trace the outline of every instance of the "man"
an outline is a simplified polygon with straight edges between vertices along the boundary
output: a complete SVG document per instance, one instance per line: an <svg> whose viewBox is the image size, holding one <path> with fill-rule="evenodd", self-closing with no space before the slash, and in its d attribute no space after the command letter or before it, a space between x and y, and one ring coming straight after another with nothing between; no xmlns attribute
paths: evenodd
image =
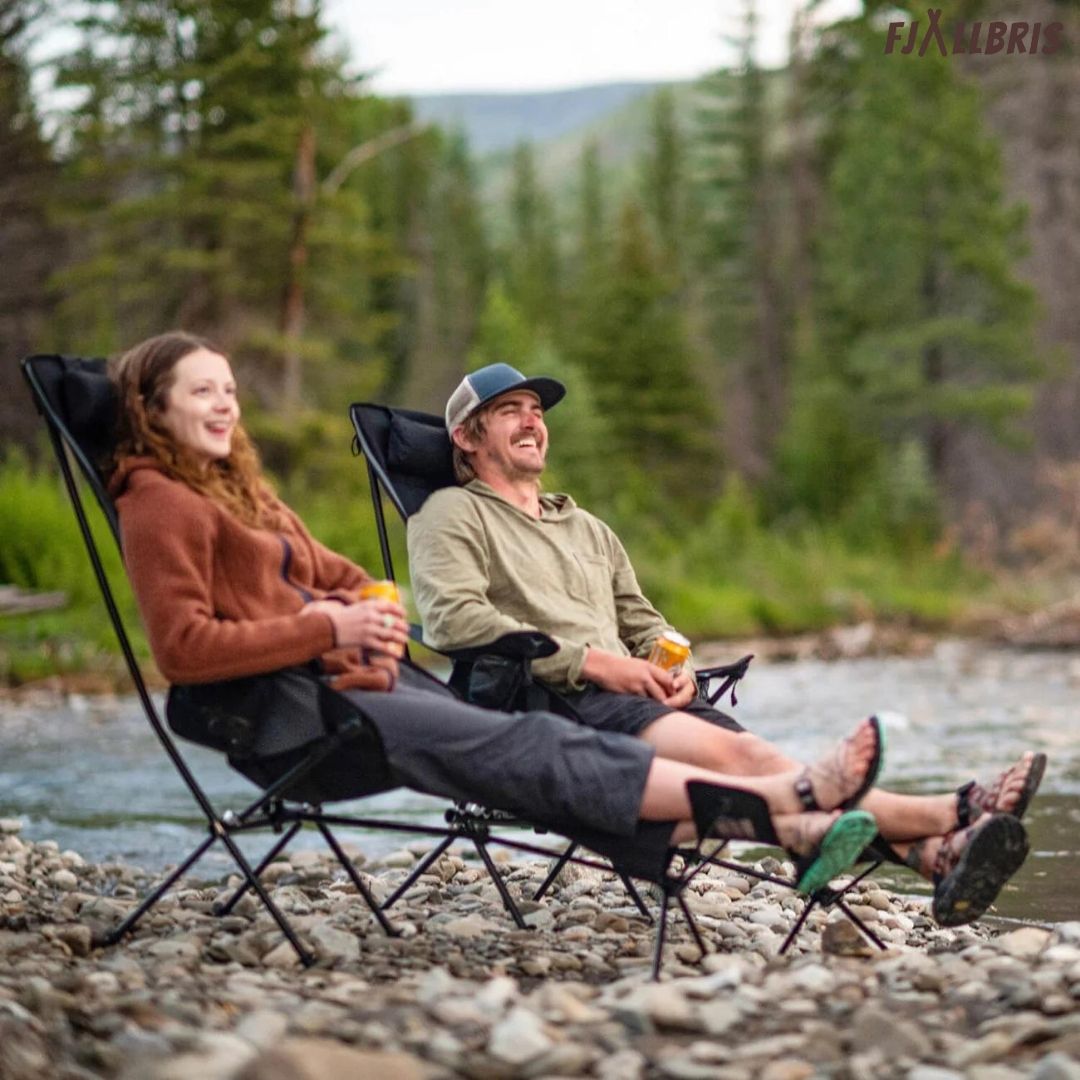
<svg viewBox="0 0 1080 1080"><path fill-rule="evenodd" d="M623 546L610 529L563 494L542 493L540 484L549 444L544 414L566 395L562 383L546 377L527 378L507 364L492 364L465 377L447 403L446 419L459 487L437 491L408 523L408 539L412 585L428 642L440 649L480 646L514 630L540 630L560 646L554 656L533 662L536 675L564 695L586 725L638 736L662 757L736 775L758 776L799 769L799 763L698 699L690 670L673 675L646 660L655 638L671 627L643 595ZM972 781L955 793L914 797L873 790L862 800L898 859L936 882L935 915L954 925L981 915L1026 855L1026 840L1016 823L1040 783L1046 756L1027 752L988 789ZM837 784L852 767L856 748L842 745L831 765Z"/></svg>

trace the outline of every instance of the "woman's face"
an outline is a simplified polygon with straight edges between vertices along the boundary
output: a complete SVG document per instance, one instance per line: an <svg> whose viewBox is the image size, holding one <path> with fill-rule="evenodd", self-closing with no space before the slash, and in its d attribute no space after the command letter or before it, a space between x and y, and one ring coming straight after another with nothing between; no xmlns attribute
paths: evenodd
<svg viewBox="0 0 1080 1080"><path fill-rule="evenodd" d="M159 417L163 425L175 440L207 465L228 456L231 449L232 435L240 414L236 393L236 386L229 363L224 357L205 348L200 348L183 357L173 368L173 382L166 394L165 406Z"/></svg>

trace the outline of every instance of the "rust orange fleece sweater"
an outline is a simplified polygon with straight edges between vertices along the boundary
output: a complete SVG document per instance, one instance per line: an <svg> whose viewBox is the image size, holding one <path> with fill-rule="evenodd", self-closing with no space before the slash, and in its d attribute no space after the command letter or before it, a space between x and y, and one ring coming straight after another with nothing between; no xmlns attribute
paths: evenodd
<svg viewBox="0 0 1080 1080"><path fill-rule="evenodd" d="M336 688L390 689L391 674L379 665L365 663L356 649L335 649L332 623L324 613L300 614L307 601L328 598L354 601L360 586L372 579L363 569L318 543L290 510L287 528L279 532L250 528L211 499L164 474L152 458L128 458L120 464L109 485L118 509L125 560L158 668L169 681L182 684L212 681L262 673L320 658Z"/></svg>

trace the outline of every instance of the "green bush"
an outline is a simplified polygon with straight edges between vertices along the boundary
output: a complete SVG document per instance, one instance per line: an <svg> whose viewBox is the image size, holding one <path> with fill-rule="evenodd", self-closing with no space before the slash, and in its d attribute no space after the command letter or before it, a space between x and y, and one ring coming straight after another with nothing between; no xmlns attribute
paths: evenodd
<svg viewBox="0 0 1080 1080"><path fill-rule="evenodd" d="M18 683L52 674L105 667L114 670L118 644L112 626L106 618L98 586L67 494L57 473L31 469L23 456L13 452L0 461L0 584L10 584L34 592L64 592L68 601L63 608L0 617L0 682ZM138 653L147 655L136 606L109 529L90 492L84 492L91 528L115 595Z"/></svg>

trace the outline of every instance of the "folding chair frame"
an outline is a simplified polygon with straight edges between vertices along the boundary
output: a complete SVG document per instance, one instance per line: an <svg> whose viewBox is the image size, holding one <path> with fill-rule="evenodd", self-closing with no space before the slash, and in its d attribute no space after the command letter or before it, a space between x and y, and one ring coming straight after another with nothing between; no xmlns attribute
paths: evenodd
<svg viewBox="0 0 1080 1080"><path fill-rule="evenodd" d="M755 879L794 889L794 882L721 857L719 852L703 856L701 840L693 851L674 849L671 856L684 860L683 872L675 874L668 870L660 884L662 898L658 920L654 920L629 877L618 869L577 855L579 844L572 840L533 895L534 901L543 897L566 864L570 862L616 872L636 907L650 923L657 922L651 977L658 980L671 905L678 906L703 957L709 951L683 895L692 880L712 864ZM410 515L364 422L364 410L376 410L392 416L395 412L436 429L442 421L433 415L370 403L353 403L348 411L354 428L353 453L364 457L384 570L387 577L396 581L382 496L388 497L403 521ZM786 953L816 906L826 909L836 905L868 939L883 950L887 947L844 901L845 895L881 863L874 862L841 889L822 888L812 895L778 951ZM714 705L730 692L732 704L737 704L736 685L745 675L753 656L749 655L733 663L697 671L698 695ZM470 804L457 804L455 810L446 812L448 823L453 823L466 837L479 828L486 838L489 825L499 823L525 824L511 817ZM430 864L425 859L384 903L384 909L392 905ZM504 898L516 923L524 925L510 901ZM421 642L420 627L413 627L414 639ZM531 848L516 841L513 846L526 852ZM720 680L719 688L711 690L712 681ZM453 661L458 654L450 652L444 654ZM564 711L573 712L564 704Z"/></svg>
<svg viewBox="0 0 1080 1080"><path fill-rule="evenodd" d="M311 752L240 811L218 812L184 759L151 698L128 635L93 534L72 465L73 457L105 516L115 542L120 546L117 515L93 464L59 412L38 370L43 364L72 365L77 360L51 355L26 357L21 366L37 408L45 420L49 436L92 568L142 709L157 738L207 821L207 836L105 939L105 945L119 941L160 898L215 844L222 844L244 877L241 886L220 912L230 911L242 894L252 889L305 965L315 961L262 883L259 875L305 824L315 825L385 933L397 934L329 828L329 824L375 828L421 836L453 837L452 830L364 818L325 815L319 806L287 800L283 793L364 729L366 722L358 716L319 741ZM235 841L236 835L268 828L285 834L254 869Z"/></svg>

